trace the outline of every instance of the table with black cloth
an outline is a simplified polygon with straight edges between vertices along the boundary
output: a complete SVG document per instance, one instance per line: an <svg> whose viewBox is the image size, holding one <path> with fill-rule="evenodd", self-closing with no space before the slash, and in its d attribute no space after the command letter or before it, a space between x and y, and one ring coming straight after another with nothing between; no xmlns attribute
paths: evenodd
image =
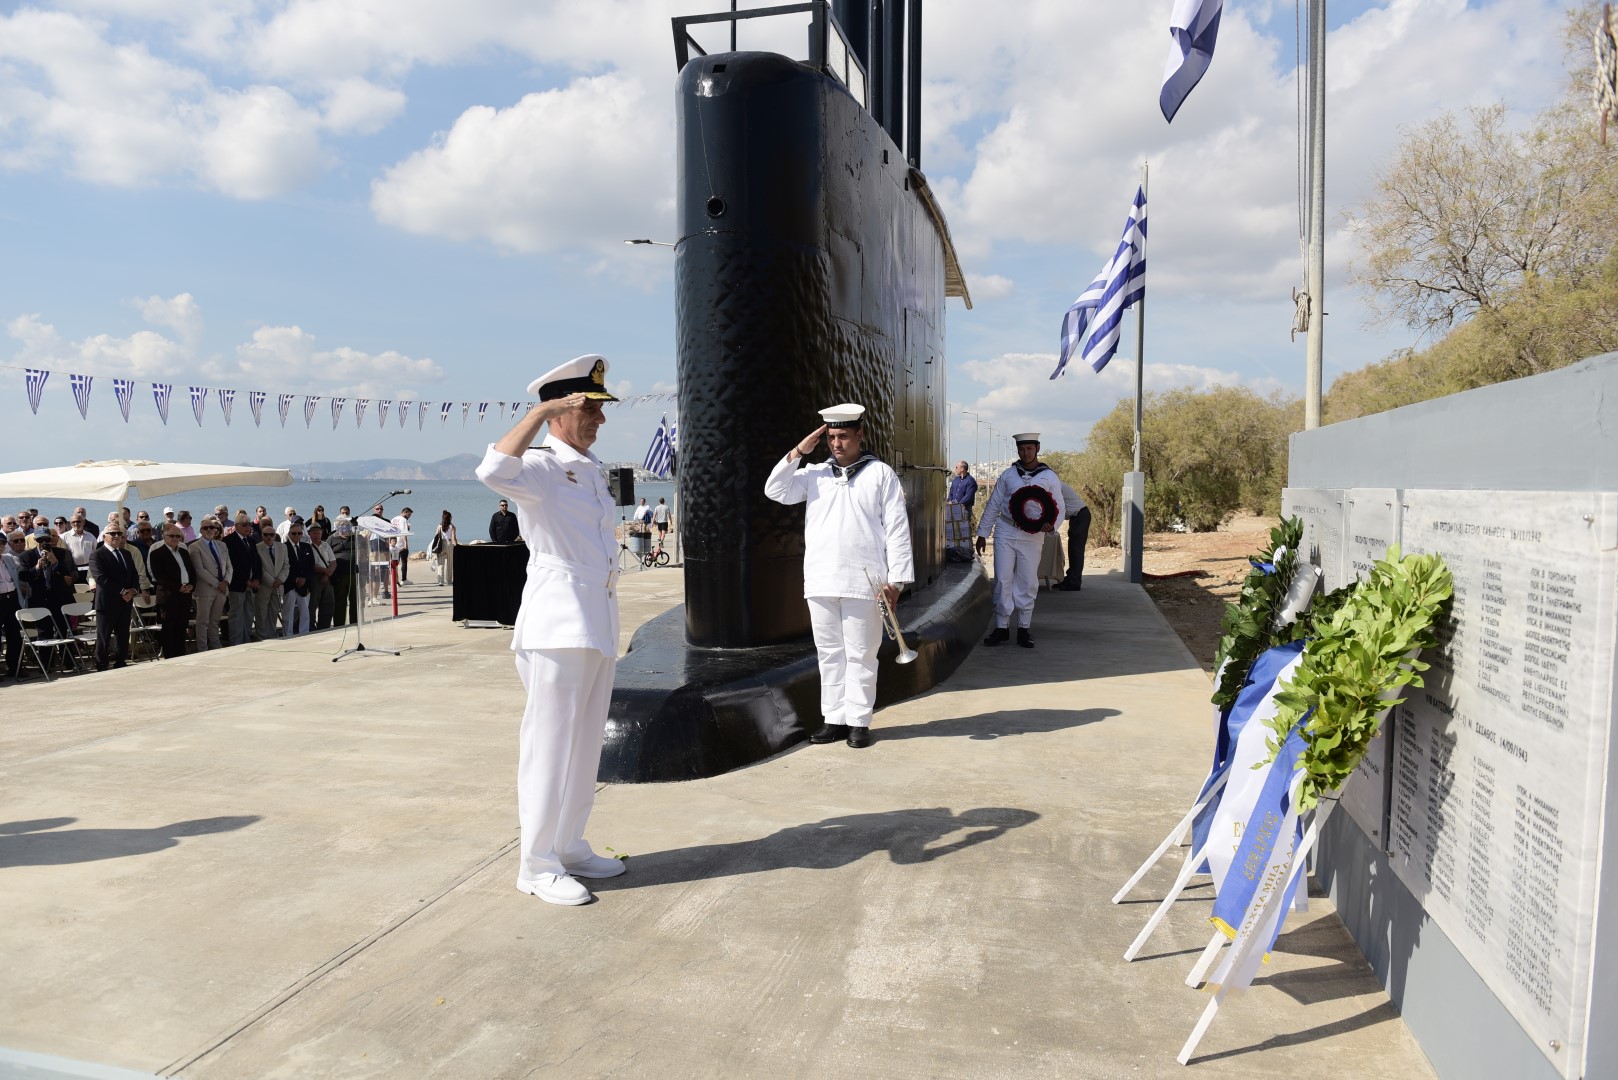
<svg viewBox="0 0 1618 1080"><path fill-rule="evenodd" d="M496 621L505 625L514 625L522 599L529 551L525 542L508 544L489 543L470 545L455 545L453 552L452 620L456 621L471 620Z"/></svg>

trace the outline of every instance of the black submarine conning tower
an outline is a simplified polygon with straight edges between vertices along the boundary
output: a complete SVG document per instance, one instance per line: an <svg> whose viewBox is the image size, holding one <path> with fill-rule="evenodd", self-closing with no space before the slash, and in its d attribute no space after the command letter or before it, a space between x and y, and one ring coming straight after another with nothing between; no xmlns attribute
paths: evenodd
<svg viewBox="0 0 1618 1080"><path fill-rule="evenodd" d="M920 168L921 0L813 0L809 2L674 18L678 169L675 293L680 425L679 484L685 603L644 625L619 663L599 776L604 781L680 780L717 775L791 748L820 726L819 678L803 590L804 508L774 503L763 494L766 477L791 446L819 424L818 410L846 400L866 405L866 447L895 469L905 493L917 577L898 610L915 663L894 665L895 643L885 641L876 694L878 707L920 693L947 677L963 660L991 617L987 580L977 562L945 564L944 501L948 484L944 319L947 296L971 302L944 218ZM781 41L782 16L808 20L807 60L735 48L738 24L746 37ZM731 51L706 53L692 32L714 41L729 31Z"/></svg>
<svg viewBox="0 0 1618 1080"><path fill-rule="evenodd" d="M921 169L920 114L922 63L922 0L823 0L738 11L737 0L731 0L731 11L674 18L673 25L678 70L683 71L693 55L707 55L691 34L690 26L729 22L730 52L736 53L738 21L809 12L809 63L840 80L869 111L913 169Z"/></svg>

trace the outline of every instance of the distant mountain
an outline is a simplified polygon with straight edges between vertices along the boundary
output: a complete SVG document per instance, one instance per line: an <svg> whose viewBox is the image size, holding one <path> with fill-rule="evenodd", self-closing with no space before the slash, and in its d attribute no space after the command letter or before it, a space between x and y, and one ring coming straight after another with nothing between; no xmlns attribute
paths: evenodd
<svg viewBox="0 0 1618 1080"><path fill-rule="evenodd" d="M405 459L370 459L343 461L314 462L289 466L296 479L322 479L409 481L414 480L469 481L476 479L475 470L482 459L480 455L466 453L429 463Z"/></svg>

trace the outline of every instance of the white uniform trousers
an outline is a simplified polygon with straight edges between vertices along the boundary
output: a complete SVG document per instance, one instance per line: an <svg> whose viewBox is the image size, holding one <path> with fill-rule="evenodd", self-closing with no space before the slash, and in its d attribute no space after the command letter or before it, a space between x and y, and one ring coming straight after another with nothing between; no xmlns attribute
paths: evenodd
<svg viewBox="0 0 1618 1080"><path fill-rule="evenodd" d="M518 880L533 880L541 874L567 874L567 864L577 865L594 854L582 837L593 803L616 661L594 649L515 650L516 666L528 696L519 734L518 801L521 849Z"/></svg>
<svg viewBox="0 0 1618 1080"><path fill-rule="evenodd" d="M825 723L869 728L875 701L878 669L878 651L882 641L883 626L877 601L872 598L811 597L807 599L817 649L821 684L821 707Z"/></svg>
<svg viewBox="0 0 1618 1080"><path fill-rule="evenodd" d="M1035 534L1008 538L1003 529L995 529L993 598L996 628L1029 628L1038 588L1038 570L1043 547L1043 534Z"/></svg>
<svg viewBox="0 0 1618 1080"><path fill-rule="evenodd" d="M225 609L227 595L219 593L216 588L200 586L194 592L196 629L195 634L197 652L222 648L219 624Z"/></svg>

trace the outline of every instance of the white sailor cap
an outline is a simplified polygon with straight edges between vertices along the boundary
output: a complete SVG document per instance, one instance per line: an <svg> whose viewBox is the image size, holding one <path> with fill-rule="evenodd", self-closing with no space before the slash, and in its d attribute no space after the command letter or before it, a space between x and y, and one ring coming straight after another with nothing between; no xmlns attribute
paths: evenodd
<svg viewBox="0 0 1618 1080"><path fill-rule="evenodd" d="M1037 432L1028 432L1013 435L1014 442L1018 444L1025 443L1030 443L1039 444L1041 441L1041 433Z"/></svg>
<svg viewBox="0 0 1618 1080"><path fill-rule="evenodd" d="M541 401L547 401L582 392L589 400L618 401L616 397L605 389L605 379L608 363L604 357L596 354L586 354L556 367L529 384L527 393L538 396Z"/></svg>
<svg viewBox="0 0 1618 1080"><path fill-rule="evenodd" d="M823 409L819 413L828 429L837 429L861 427L863 416L866 410L864 406L852 403L845 403Z"/></svg>

